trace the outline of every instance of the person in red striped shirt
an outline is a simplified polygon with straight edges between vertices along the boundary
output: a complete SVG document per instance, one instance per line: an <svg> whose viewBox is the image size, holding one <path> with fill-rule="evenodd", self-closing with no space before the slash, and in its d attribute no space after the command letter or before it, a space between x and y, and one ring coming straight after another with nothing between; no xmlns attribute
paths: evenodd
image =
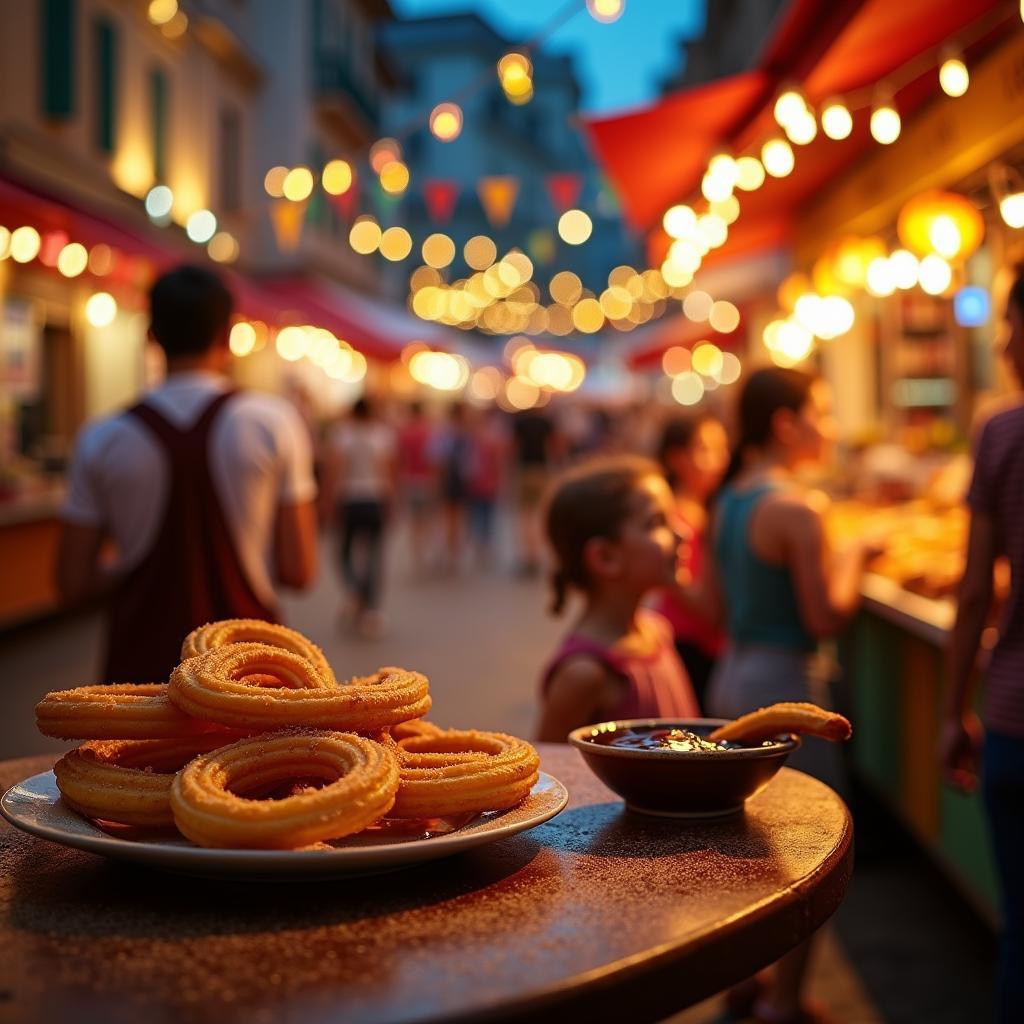
<svg viewBox="0 0 1024 1024"><path fill-rule="evenodd" d="M943 760L950 782L962 789L974 788L979 751L981 755L983 792L1002 893L1004 930L1000 946L997 987L997 1021L1018 1021L1024 1002L1024 401L990 418L983 428L977 445L974 473L967 499L971 517L966 566L959 590L957 619L951 637L949 699L941 743ZM985 680L985 736L970 709L971 685L981 637L993 598L993 568L997 557L1006 556L1011 566L1011 587ZM1024 266L1020 267L1010 290L1006 314L1009 330L1004 352L1018 380L1024 384Z"/></svg>

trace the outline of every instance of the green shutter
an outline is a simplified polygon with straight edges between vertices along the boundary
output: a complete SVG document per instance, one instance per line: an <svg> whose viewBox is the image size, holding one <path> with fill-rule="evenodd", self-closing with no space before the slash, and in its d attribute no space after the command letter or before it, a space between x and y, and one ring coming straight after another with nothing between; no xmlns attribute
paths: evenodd
<svg viewBox="0 0 1024 1024"><path fill-rule="evenodd" d="M96 108L96 144L100 150L106 153L112 153L115 146L116 124L117 70L117 38L115 25L105 19L100 19L95 23L96 91L95 98Z"/></svg>
<svg viewBox="0 0 1024 1024"><path fill-rule="evenodd" d="M41 7L42 104L44 114L49 118L64 119L74 114L75 44L75 0L43 0Z"/></svg>
<svg viewBox="0 0 1024 1024"><path fill-rule="evenodd" d="M166 144L168 93L167 78L162 70L154 69L151 74L151 98L152 144L154 173L157 181L162 182L166 180Z"/></svg>

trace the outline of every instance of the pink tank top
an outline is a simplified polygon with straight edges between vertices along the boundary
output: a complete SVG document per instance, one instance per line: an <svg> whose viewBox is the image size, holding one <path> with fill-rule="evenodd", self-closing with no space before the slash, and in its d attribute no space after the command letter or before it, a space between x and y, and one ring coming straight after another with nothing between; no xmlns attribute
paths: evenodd
<svg viewBox="0 0 1024 1024"><path fill-rule="evenodd" d="M628 684L621 701L609 717L616 719L645 718L699 718L701 713L685 669L673 645L671 626L664 617L648 609L640 609L637 615L645 634L655 636L658 642L650 653L625 653L583 637L568 635L542 674L541 691L545 695L556 670L568 658L584 654L594 658L622 677Z"/></svg>

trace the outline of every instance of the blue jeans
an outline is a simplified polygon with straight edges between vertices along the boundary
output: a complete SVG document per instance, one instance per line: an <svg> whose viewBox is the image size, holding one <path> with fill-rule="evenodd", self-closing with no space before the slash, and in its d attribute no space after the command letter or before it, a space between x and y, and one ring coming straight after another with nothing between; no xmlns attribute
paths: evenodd
<svg viewBox="0 0 1024 1024"><path fill-rule="evenodd" d="M996 864L1001 884L1004 921L1000 946L997 981L997 1021L1001 1024L1020 1021L1024 1012L1024 739L989 732L985 740L983 766L983 786Z"/></svg>

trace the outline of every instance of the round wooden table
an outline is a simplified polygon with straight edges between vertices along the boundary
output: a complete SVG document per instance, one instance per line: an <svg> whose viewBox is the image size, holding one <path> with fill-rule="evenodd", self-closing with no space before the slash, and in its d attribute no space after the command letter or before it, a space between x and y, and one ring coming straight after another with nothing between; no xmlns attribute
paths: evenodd
<svg viewBox="0 0 1024 1024"><path fill-rule="evenodd" d="M570 789L571 803L559 816L534 830L449 858L395 873L313 884L202 881L125 865L30 837L0 821L0 1021L113 1022L376 1022L592 1019L658 1020L752 974L804 939L830 916L842 900L852 866L852 827L847 808L831 789L786 768L740 815L709 821L672 821L634 815L590 773L574 749L542 744L543 767ZM46 757L0 763L2 788L51 766Z"/></svg>

